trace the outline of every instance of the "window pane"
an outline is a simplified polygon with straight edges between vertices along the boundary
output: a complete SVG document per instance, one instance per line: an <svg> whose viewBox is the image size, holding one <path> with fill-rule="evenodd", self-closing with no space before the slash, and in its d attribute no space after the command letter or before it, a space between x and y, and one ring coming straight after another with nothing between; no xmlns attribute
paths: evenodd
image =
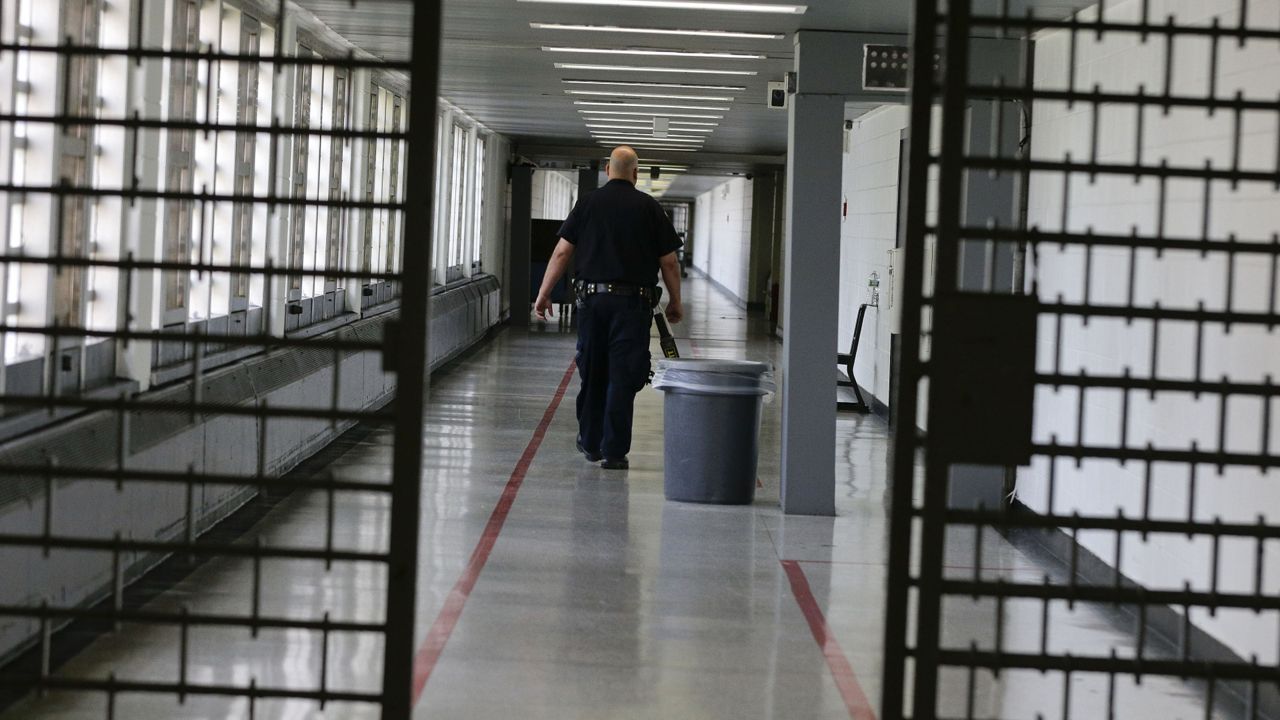
<svg viewBox="0 0 1280 720"><path fill-rule="evenodd" d="M486 169L486 139L477 136L476 142L474 171L474 193L472 231L472 255L470 260L474 269L479 269L482 257L482 248L484 237L484 212Z"/></svg>
<svg viewBox="0 0 1280 720"><path fill-rule="evenodd" d="M463 126L456 124L453 127L453 133L451 156L451 183L448 246L448 267L451 273L462 266L462 234L465 226L464 215L465 163L466 156L467 132ZM450 279L457 279L455 274Z"/></svg>
<svg viewBox="0 0 1280 720"><path fill-rule="evenodd" d="M164 259L186 263L191 259L194 201L189 199L166 200ZM190 193L193 189L193 177L195 132L188 130L168 130L166 188L169 192ZM169 116L172 120L195 121L199 64L194 60L170 60ZM177 0L174 9L171 45L175 50L196 51L199 47L200 12L195 0ZM166 323L186 321L186 315L189 274L181 271L164 272L162 291Z"/></svg>

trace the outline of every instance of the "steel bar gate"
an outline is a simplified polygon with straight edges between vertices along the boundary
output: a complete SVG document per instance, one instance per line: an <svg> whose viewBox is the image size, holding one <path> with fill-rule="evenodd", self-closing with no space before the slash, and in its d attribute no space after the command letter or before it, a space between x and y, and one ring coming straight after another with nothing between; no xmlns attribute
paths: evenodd
<svg viewBox="0 0 1280 720"><path fill-rule="evenodd" d="M339 717L409 718L412 704L415 596L428 299L440 13L438 0L320 3L253 0L5 0L0 6L0 229L0 553L0 712L17 701L35 717L48 703L90 696L105 718L136 716L139 706L165 717L190 712L227 717L282 717L286 702L328 708ZM389 472L321 472L298 461L353 429L394 438ZM326 521L313 535L274 537L242 527L287 502L318 509ZM324 26L347 15L389 23L402 44L370 54ZM93 642L144 648L144 662L117 667L100 656L86 669L66 660ZM201 639L220 634L246 650L243 657L202 657ZM356 683L334 663L355 647L372 680ZM272 569L287 566L315 587L282 588ZM352 533L350 507L360 507L361 532Z"/></svg>
<svg viewBox="0 0 1280 720"><path fill-rule="evenodd" d="M1280 659L1280 493L1275 372L1280 369L1280 89L1275 71L1280 25L1275 4L1225 0L1189 4L1108 0L1064 18L1002 1L917 0L914 21L901 379L896 406L883 718L982 718L1276 717ZM991 218L973 213L974 187L1002 182L1012 190L1014 214ZM1019 44L1019 64L994 72L985 68L985 42ZM996 490L983 500L957 491L974 480ZM993 119L989 140L971 131L980 113Z"/></svg>

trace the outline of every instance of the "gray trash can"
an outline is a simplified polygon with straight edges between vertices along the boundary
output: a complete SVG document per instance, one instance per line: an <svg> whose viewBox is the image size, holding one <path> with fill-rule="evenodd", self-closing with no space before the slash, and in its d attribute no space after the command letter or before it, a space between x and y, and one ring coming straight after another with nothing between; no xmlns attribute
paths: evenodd
<svg viewBox="0 0 1280 720"><path fill-rule="evenodd" d="M730 360L666 359L660 362L652 385L664 393L665 495L668 500L723 504L747 504L753 501L756 484L759 437L763 397L775 391L770 365L766 363Z"/></svg>

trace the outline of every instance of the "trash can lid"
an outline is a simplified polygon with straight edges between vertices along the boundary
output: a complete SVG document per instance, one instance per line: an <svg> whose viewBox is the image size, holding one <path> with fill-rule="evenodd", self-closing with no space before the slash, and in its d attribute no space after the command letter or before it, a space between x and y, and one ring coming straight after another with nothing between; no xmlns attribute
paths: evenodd
<svg viewBox="0 0 1280 720"><path fill-rule="evenodd" d="M658 360L658 370L666 370L711 373L734 373L763 375L772 371L771 364L764 362L724 359L671 358Z"/></svg>

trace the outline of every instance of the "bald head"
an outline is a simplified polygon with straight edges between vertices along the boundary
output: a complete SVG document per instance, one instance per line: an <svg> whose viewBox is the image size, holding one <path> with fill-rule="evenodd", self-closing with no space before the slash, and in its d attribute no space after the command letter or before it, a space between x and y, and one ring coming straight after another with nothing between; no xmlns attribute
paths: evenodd
<svg viewBox="0 0 1280 720"><path fill-rule="evenodd" d="M628 146L623 145L617 147L612 151L607 169L609 179L622 179L633 183L637 181L638 173L639 159L635 150Z"/></svg>

